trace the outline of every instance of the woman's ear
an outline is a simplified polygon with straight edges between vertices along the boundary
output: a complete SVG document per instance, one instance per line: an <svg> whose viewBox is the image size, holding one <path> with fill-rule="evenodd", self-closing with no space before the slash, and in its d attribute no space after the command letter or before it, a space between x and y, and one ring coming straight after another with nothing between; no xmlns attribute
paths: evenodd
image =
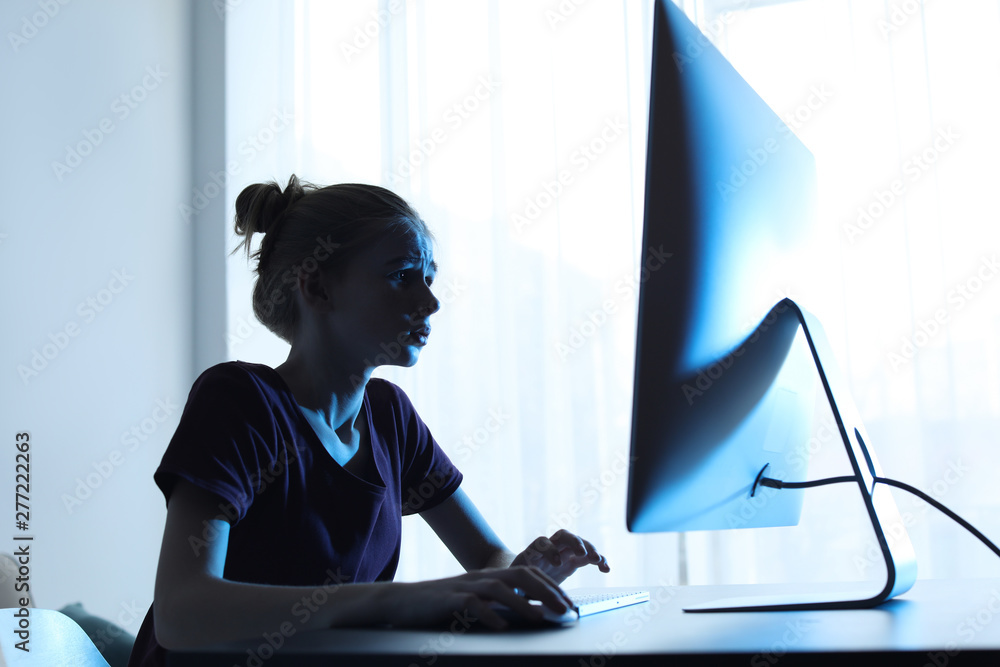
<svg viewBox="0 0 1000 667"><path fill-rule="evenodd" d="M316 270L310 271L300 270L297 277L296 286L306 306L321 311L329 311L333 309L332 292L329 288L329 279L322 271Z"/></svg>

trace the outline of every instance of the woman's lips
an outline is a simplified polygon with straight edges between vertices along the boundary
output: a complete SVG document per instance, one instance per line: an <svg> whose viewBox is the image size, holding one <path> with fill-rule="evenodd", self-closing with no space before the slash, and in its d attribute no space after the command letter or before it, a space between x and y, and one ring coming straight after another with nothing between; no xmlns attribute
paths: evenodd
<svg viewBox="0 0 1000 667"><path fill-rule="evenodd" d="M410 331L407 337L411 341L416 344L421 346L426 345L430 332L430 327L423 327L421 328Z"/></svg>

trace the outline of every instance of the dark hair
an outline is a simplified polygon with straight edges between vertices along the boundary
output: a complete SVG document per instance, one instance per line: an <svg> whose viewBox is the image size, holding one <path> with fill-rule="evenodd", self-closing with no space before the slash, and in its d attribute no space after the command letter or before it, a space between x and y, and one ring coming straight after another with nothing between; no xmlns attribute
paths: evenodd
<svg viewBox="0 0 1000 667"><path fill-rule="evenodd" d="M433 237L422 219L402 198L385 188L363 184L341 184L322 187L301 181L293 174L284 190L274 181L247 186L236 199L235 233L245 238L233 251L245 246L248 259L257 259L257 278L253 292L253 309L256 316L267 328L286 341L291 342L300 319L293 293L300 273L318 270L340 272L356 254L389 234L398 234L418 240L432 241ZM251 238L254 233L265 234L259 249L251 253Z"/></svg>

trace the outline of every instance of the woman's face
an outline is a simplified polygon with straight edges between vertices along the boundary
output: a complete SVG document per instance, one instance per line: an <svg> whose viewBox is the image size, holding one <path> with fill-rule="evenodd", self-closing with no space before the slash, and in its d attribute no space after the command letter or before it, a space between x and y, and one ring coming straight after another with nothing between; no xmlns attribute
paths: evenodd
<svg viewBox="0 0 1000 667"><path fill-rule="evenodd" d="M355 256L341 273L321 278L330 296L330 308L325 321L329 327L330 343L338 346L337 354L348 354L347 362L351 365L362 363L367 367L386 365L411 366L416 363L421 349L427 342L430 333L429 316L440 309L440 303L430 290L436 271L429 240L420 238L411 238L396 235L388 236Z"/></svg>

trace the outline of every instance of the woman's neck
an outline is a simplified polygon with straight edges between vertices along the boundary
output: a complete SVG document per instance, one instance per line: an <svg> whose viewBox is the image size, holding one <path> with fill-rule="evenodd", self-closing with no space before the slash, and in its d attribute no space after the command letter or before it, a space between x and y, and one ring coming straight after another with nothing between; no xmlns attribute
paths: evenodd
<svg viewBox="0 0 1000 667"><path fill-rule="evenodd" d="M371 369L351 372L341 367L331 359L323 360L307 359L297 354L294 347L287 360L275 369L289 387L298 405L319 415L326 424L343 438L351 434L362 405L366 385L370 377Z"/></svg>

